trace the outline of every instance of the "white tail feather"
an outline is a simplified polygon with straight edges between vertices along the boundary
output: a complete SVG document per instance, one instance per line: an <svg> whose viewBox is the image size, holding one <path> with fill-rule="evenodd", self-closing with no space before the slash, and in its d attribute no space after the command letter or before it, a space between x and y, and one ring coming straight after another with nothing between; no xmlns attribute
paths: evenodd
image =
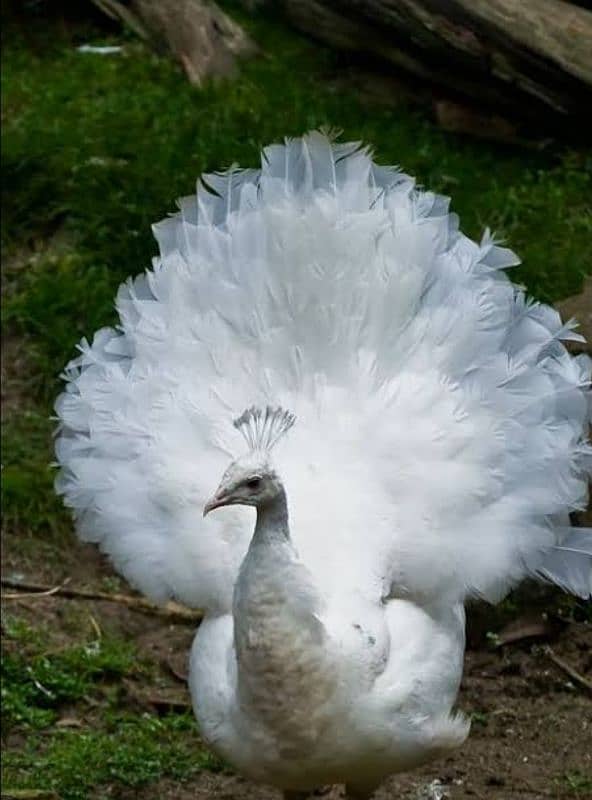
<svg viewBox="0 0 592 800"><path fill-rule="evenodd" d="M553 547L546 555L538 571L542 577L585 599L592 598L592 528L573 528L565 530L565 537L560 544Z"/></svg>
<svg viewBox="0 0 592 800"><path fill-rule="evenodd" d="M302 557L327 591L353 587L375 597L402 594L498 597L525 575L535 572L580 595L589 590L590 565L555 520L586 503L590 458L584 442L590 417L590 361L569 356L561 341L575 336L550 307L529 302L502 272L519 261L486 233L479 245L461 234L445 198L415 189L412 179L393 168L377 166L361 144L337 144L317 133L264 149L261 168L205 176L194 197L181 200L179 213L153 227L162 253L151 271L121 287L117 300L122 330L100 330L65 370L68 386L55 405L61 424L55 448L62 470L57 487L77 515L80 537L98 542L122 573L144 592L159 599L173 596L193 605L228 610L236 575L253 529L249 511L235 507L202 521L201 509L238 445L231 418L252 405L290 407L300 423L276 452L288 494L294 539Z"/></svg>

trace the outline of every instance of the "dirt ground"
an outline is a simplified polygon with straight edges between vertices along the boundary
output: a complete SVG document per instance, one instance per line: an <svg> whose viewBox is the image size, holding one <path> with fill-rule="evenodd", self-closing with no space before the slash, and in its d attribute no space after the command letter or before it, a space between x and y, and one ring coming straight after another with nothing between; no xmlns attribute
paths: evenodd
<svg viewBox="0 0 592 800"><path fill-rule="evenodd" d="M458 706L474 716L469 740L452 756L409 774L396 776L377 791L376 800L463 800L471 798L496 800L589 797L589 781L592 774L592 702L584 684L572 679L565 668L571 668L589 682L592 676L592 631L589 624L575 622L546 625L540 641L527 637L529 621L518 621L518 641L495 649L484 644L483 630L471 633L480 646L467 652L464 676ZM69 622L76 614L93 620L99 627L132 640L141 654L167 667L159 684L159 697L182 708L189 700L182 678L186 671L186 659L193 635L192 625L176 623L111 603L53 597L9 599L10 610L37 626L46 626L67 640L73 635ZM256 786L232 774L203 772L189 784L164 781L134 790L115 789L112 797L127 800L270 800L281 796L273 790ZM74 587L103 588L105 577L112 574L108 564L90 547L74 545L58 566L29 557L25 564L8 538L3 574L19 573L24 580L58 584L68 575ZM151 708L150 689L137 684L125 687L135 703ZM318 796L333 800L342 796L341 787L319 789ZM483 628L483 610L473 628Z"/></svg>

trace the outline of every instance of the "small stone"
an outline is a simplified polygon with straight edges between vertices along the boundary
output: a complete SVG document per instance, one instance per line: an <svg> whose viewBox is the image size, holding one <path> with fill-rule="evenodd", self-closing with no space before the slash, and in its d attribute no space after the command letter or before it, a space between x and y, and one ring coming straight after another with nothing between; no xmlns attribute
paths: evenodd
<svg viewBox="0 0 592 800"><path fill-rule="evenodd" d="M447 800L450 798L450 794L444 784L439 779L435 779L425 786L420 788L417 796L417 800Z"/></svg>

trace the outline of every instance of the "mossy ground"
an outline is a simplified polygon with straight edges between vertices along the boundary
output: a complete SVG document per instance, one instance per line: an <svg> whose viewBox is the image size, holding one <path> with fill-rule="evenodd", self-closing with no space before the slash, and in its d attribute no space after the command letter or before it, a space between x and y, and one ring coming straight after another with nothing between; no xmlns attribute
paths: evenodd
<svg viewBox="0 0 592 800"><path fill-rule="evenodd" d="M451 195L465 232L478 238L487 224L519 253L524 262L513 274L539 298L552 301L577 292L592 267L591 153L560 147L537 150L518 150L442 133L422 111L401 98L390 103L368 103L347 75L352 68L332 53L314 45L267 16L247 22L262 55L244 66L236 79L191 88L179 68L126 34L82 21L73 24L32 16L25 25L9 20L3 31L2 109L3 315L3 530L6 570L20 572L30 579L59 580L72 574L82 583L105 586L105 567L92 567L72 536L70 521L52 492L50 404L58 389L60 372L80 337L114 321L113 297L119 282L145 268L156 251L149 226L172 209L175 197L192 193L197 175L235 163L255 165L261 145L320 126L343 129L343 138L370 141L380 162L399 164L426 186ZM189 709L180 703L163 713L149 700L140 701L128 686L170 692L176 684L128 611L116 620L106 604L86 605L50 598L7 602L10 610L4 626L3 689L4 777L7 787L53 790L62 798L140 797L183 796L180 787L200 773L221 767L201 744ZM583 798L589 784L582 768L567 769L556 777L564 791ZM78 43L123 44L123 53L105 57L79 53ZM160 623L151 633L161 639L168 629Z"/></svg>

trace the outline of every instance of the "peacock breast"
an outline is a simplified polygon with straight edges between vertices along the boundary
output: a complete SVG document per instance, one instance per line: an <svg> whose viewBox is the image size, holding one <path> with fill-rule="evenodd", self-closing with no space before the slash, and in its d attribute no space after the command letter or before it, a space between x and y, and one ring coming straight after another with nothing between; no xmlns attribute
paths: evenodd
<svg viewBox="0 0 592 800"><path fill-rule="evenodd" d="M313 749L332 718L330 710L339 685L338 673L329 648L325 629L319 618L320 602L307 570L300 562L289 544L284 542L250 549L242 567L235 587L233 609L238 694L241 707L255 725L262 726L277 743L283 757L302 756Z"/></svg>

